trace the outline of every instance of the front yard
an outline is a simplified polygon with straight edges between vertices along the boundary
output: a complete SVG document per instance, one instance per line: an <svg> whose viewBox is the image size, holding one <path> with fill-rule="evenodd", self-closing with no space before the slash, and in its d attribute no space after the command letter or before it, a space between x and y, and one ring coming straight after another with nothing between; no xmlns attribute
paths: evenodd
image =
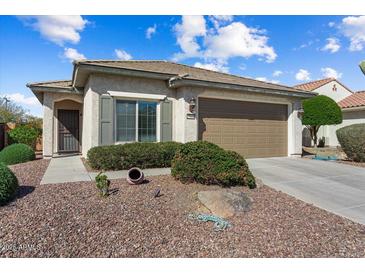
<svg viewBox="0 0 365 274"><path fill-rule="evenodd" d="M111 184L112 194L106 198L100 198L94 184L89 182L70 183L50 185L38 185L49 162L48 160L38 160L10 167L19 178L20 192L16 200L0 208L0 256L5 257L235 257L365 257L365 226L353 222L305 203L265 186L252 190L240 187L254 200L252 210L229 219L233 226L222 232L214 232L211 223L201 223L187 219L188 214L201 209L196 193L201 190L215 189L220 187L195 184L183 184L169 176L149 177L150 183L131 186L124 180L113 180ZM162 197L157 198L153 197L157 185L161 186Z"/></svg>

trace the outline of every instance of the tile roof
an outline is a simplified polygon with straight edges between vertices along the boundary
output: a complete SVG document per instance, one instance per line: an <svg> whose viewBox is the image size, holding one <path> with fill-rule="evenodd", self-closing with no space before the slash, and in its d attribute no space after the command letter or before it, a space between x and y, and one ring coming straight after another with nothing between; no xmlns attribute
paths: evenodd
<svg viewBox="0 0 365 274"><path fill-rule="evenodd" d="M348 108L365 106L365 91L358 91L360 92L355 92L351 95L338 102L338 105L342 108Z"/></svg>
<svg viewBox="0 0 365 274"><path fill-rule="evenodd" d="M309 82L301 84L294 86L296 88L301 89L307 91L312 91L332 81L336 81L336 79L334 78L325 78L327 79L323 79Z"/></svg>
<svg viewBox="0 0 365 274"><path fill-rule="evenodd" d="M49 87L66 88L71 88L72 84L72 81L70 80L53 80L55 81L50 81L40 82L30 83L26 85L28 86L45 87Z"/></svg>
<svg viewBox="0 0 365 274"><path fill-rule="evenodd" d="M121 61L111 60L83 60L75 62L75 64L85 64L109 67L115 68L119 68L143 71L160 73L168 75L180 75L189 74L183 79L198 80L219 83L242 85L243 86L255 87L285 91L302 92L304 91L296 88L265 82L243 77L225 73L190 66L166 61L156 60L148 60L150 61L142 60Z"/></svg>

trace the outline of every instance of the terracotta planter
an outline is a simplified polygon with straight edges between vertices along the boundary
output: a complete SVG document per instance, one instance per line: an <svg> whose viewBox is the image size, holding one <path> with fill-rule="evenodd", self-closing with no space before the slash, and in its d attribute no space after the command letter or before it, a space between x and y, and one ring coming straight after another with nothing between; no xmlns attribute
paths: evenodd
<svg viewBox="0 0 365 274"><path fill-rule="evenodd" d="M128 183L135 185L136 184L141 184L144 180L144 175L141 169L134 167L128 170L128 174L127 179Z"/></svg>

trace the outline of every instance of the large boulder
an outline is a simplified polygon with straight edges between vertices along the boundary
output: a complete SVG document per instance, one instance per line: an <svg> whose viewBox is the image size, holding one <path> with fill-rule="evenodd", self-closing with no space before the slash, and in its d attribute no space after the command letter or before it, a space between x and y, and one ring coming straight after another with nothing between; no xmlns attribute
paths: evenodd
<svg viewBox="0 0 365 274"><path fill-rule="evenodd" d="M237 213L249 211L251 208L252 203L252 199L247 196L244 192L228 189L219 189L221 190L203 191L198 192L198 199L205 207L209 209L212 214L224 218L231 217Z"/></svg>

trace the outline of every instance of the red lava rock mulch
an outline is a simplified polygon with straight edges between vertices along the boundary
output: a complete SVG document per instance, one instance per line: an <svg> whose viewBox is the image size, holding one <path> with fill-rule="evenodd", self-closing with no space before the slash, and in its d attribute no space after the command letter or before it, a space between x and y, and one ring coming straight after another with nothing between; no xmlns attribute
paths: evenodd
<svg viewBox="0 0 365 274"><path fill-rule="evenodd" d="M114 180L111 184L112 194L106 198L100 198L94 184L89 182L70 183L50 185L38 185L48 163L46 159L11 167L19 178L22 187L36 187L32 191L23 193L18 199L0 209L0 256L5 257L365 257L365 226L353 222L310 205L265 186L252 190L244 189L253 200L253 210L229 219L233 226L224 232L214 232L212 223L201 223L187 218L188 214L195 211L200 207L196 195L198 191L219 188L215 186L207 186L195 184L185 185L168 176L151 177L149 183L136 186L127 184L125 180ZM158 198L153 198L154 190L160 184L162 196Z"/></svg>

